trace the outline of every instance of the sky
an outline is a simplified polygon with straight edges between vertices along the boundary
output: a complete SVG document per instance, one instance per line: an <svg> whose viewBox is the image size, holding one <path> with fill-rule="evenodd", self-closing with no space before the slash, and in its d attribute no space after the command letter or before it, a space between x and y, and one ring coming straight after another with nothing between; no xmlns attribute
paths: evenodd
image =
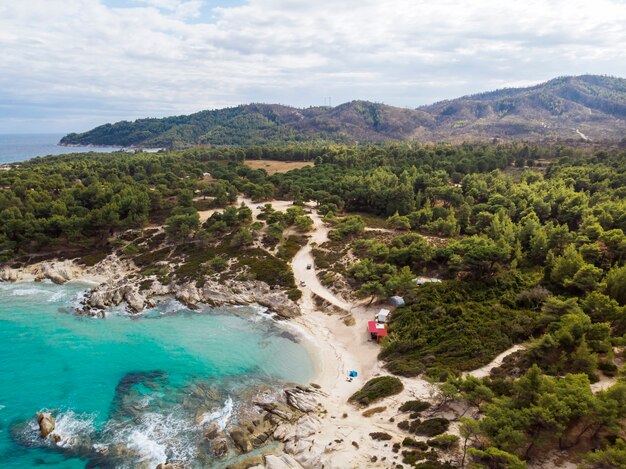
<svg viewBox="0 0 626 469"><path fill-rule="evenodd" d="M0 133L81 132L106 122L182 114L254 102L277 103L303 107L342 103L359 98L408 108L468 94L507 87L532 85L558 76L590 73L626 77L626 0L291 0L0 0Z"/></svg>

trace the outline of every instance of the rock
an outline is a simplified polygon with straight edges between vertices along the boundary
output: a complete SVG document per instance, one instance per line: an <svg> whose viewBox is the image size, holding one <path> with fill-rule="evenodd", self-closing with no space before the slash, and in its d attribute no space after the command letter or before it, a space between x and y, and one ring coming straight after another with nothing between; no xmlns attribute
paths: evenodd
<svg viewBox="0 0 626 469"><path fill-rule="evenodd" d="M219 427L215 424L211 424L205 431L204 433L205 439L210 440L214 440L218 435L220 431Z"/></svg>
<svg viewBox="0 0 626 469"><path fill-rule="evenodd" d="M309 393L298 389L285 390L287 399L287 403L294 408L303 412L308 413L314 411L318 407L318 403L317 399Z"/></svg>
<svg viewBox="0 0 626 469"><path fill-rule="evenodd" d="M295 437L295 426L288 424L283 424L278 426L275 430L273 435L274 439L280 441L285 442L289 440L293 440Z"/></svg>
<svg viewBox="0 0 626 469"><path fill-rule="evenodd" d="M227 442L225 439L221 439L216 442L213 447L213 452L214 456L218 457L222 457L227 454L228 450L228 447Z"/></svg>
<svg viewBox="0 0 626 469"><path fill-rule="evenodd" d="M175 298L182 303L188 306L194 306L202 301L202 297L201 293L196 286L192 283L188 283L177 287L174 292Z"/></svg>
<svg viewBox="0 0 626 469"><path fill-rule="evenodd" d="M308 414L301 417L296 423L295 435L297 439L305 438L314 434L318 432L322 424L321 419L315 415Z"/></svg>
<svg viewBox="0 0 626 469"><path fill-rule="evenodd" d="M51 280L57 284L63 284L72 279L73 277L71 262L68 261L64 262L42 262L40 270L40 276Z"/></svg>
<svg viewBox="0 0 626 469"><path fill-rule="evenodd" d="M137 291L132 289L125 294L125 299L127 303L130 310L136 313L140 312L144 309L146 304L146 300L144 296Z"/></svg>
<svg viewBox="0 0 626 469"><path fill-rule="evenodd" d="M302 467L294 458L286 454L280 455L282 456L268 455L265 456L265 469L301 469Z"/></svg>
<svg viewBox="0 0 626 469"><path fill-rule="evenodd" d="M35 415L39 426L41 438L46 438L55 428L55 420L53 416L49 413L45 412L39 412Z"/></svg>
<svg viewBox="0 0 626 469"><path fill-rule="evenodd" d="M289 409L284 406L280 406L274 403L267 403L257 402L254 404L260 407L267 412L278 417L280 419L287 421L291 421L293 417L293 413L289 411Z"/></svg>
<svg viewBox="0 0 626 469"><path fill-rule="evenodd" d="M6 266L1 269L0 270L0 281L7 282L15 282L21 278L21 276L19 270L10 268Z"/></svg>
<svg viewBox="0 0 626 469"><path fill-rule="evenodd" d="M232 429L229 434L234 444L240 452L246 453L252 451L253 447L249 439L245 435L244 431L240 429Z"/></svg>

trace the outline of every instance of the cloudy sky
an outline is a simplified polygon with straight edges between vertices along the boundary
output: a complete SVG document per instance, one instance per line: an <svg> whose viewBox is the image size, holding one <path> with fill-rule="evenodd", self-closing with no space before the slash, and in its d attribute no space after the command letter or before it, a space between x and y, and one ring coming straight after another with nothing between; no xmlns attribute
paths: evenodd
<svg viewBox="0 0 626 469"><path fill-rule="evenodd" d="M460 95L509 86L529 85L562 75L590 73L626 76L626 0L245 0L0 0L0 133L82 131L105 122L149 116L157 117L253 102L282 103L301 107L323 105L330 95L333 105L358 98L411 108Z"/></svg>

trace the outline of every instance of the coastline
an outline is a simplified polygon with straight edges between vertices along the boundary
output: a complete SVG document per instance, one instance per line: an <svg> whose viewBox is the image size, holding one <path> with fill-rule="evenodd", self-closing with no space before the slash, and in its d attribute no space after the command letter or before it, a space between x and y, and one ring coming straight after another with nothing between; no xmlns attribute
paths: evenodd
<svg viewBox="0 0 626 469"><path fill-rule="evenodd" d="M298 468L354 469L365 467L381 468L393 466L401 458L389 443L371 438L371 432L385 432L401 442L405 435L394 422L399 413L398 408L405 401L417 398L427 400L432 399L433 387L421 378L402 378L404 389L401 393L376 403L382 410L374 414L363 414L364 410L348 402L349 397L373 377L386 375L378 359L379 345L369 339L365 326L378 310L376 306L348 302L327 289L318 281L314 268L306 268L314 263L311 253L312 243L325 243L329 231L316 211L311 210L314 224L307 244L301 248L291 261L296 283L305 282L302 297L297 304L298 314L282 316L279 326L298 333L300 343L306 348L314 365L314 374L310 386L284 390L289 418L276 420L277 427L267 435L284 444L282 450L270 449L260 461L258 455L250 455L255 461L266 464L253 467ZM137 289L138 279L129 279L136 271L131 264L111 255L93 267L82 267L71 261L47 261L17 269L0 269L0 280L24 282L49 279L56 283L74 282L96 286L90 292L92 299L95 291L118 295L111 305L126 301L131 306ZM261 286L244 282L227 285L215 295L216 284L209 282L202 289L193 285L153 286L136 307L139 312L151 297L164 296L175 298L189 306L204 304L260 304L273 311L278 305L267 298L263 303L257 302L259 292L250 295L248 291ZM348 382L347 377L349 370L357 371L358 377ZM329 306L328 311L317 305L319 297ZM270 407L259 406L271 418L273 414ZM234 293L240 286L244 293ZM214 295L207 301L207 291ZM272 457L283 462L281 467ZM245 450L240 458L247 459ZM100 306L105 307L109 304L105 301ZM344 322L348 316L353 320Z"/></svg>

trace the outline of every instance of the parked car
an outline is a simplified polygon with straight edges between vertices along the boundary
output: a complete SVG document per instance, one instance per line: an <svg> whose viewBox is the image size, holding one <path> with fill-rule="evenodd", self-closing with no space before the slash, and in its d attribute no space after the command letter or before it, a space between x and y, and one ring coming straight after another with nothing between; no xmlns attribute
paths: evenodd
<svg viewBox="0 0 626 469"><path fill-rule="evenodd" d="M312 264L307 264L306 268L307 270L311 270L312 266Z"/></svg>
<svg viewBox="0 0 626 469"><path fill-rule="evenodd" d="M302 287L306 287L306 283L304 281L300 281L300 286Z"/></svg>

